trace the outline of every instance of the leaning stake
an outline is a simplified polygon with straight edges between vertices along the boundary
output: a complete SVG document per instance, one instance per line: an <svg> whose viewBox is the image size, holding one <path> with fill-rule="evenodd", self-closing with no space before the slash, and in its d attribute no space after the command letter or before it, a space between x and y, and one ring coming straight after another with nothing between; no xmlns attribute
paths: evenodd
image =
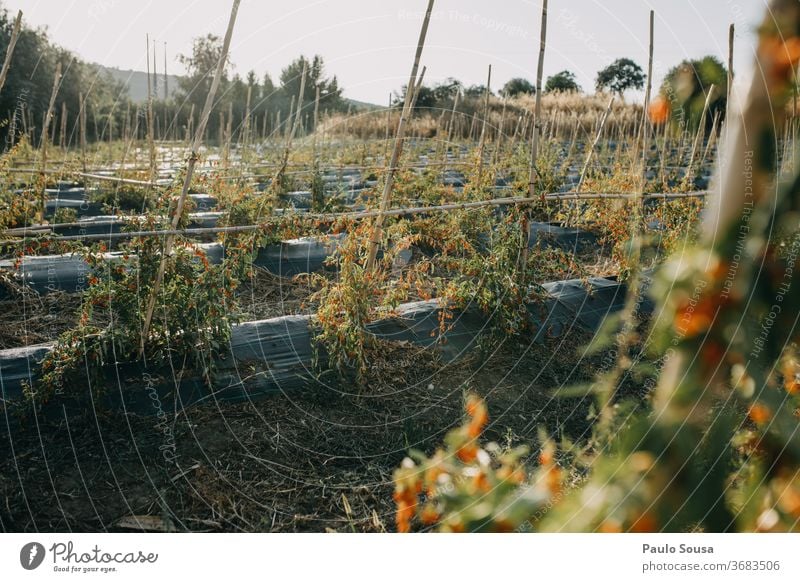
<svg viewBox="0 0 800 582"><path fill-rule="evenodd" d="M46 183L47 147L49 129L53 114L55 102L61 79L61 64L59 61L56 66L53 85L47 111L45 115L41 135L41 175L42 179L41 200L41 210L43 221L46 214Z"/></svg>
<svg viewBox="0 0 800 582"><path fill-rule="evenodd" d="M222 49L213 81L206 99L192 145L192 149L187 162L186 173L181 194L178 200L172 222L172 230L176 230L182 215L192 178L195 165L199 157L199 151L203 138L214 100L226 62L240 0L234 0L228 25L225 35ZM141 355L143 356L157 297L164 277L167 261L171 253L174 242L174 235L166 236L166 238L157 276L150 293L144 319L141 340Z"/></svg>
<svg viewBox="0 0 800 582"><path fill-rule="evenodd" d="M529 196L533 197L535 194L536 167L538 155L538 149L541 130L541 99L544 59L546 47L547 23L548 0L543 0L542 11L541 29L540 46L537 71L535 105L533 127L533 133L531 145L530 173L529 178Z"/></svg>
<svg viewBox="0 0 800 582"><path fill-rule="evenodd" d="M22 11L20 10L17 15L12 33L0 74L0 91L3 88L8 72L15 47L19 34L21 25Z"/></svg>
<svg viewBox="0 0 800 582"><path fill-rule="evenodd" d="M410 115L413 95L408 94L414 91L417 81L417 73L435 0L429 0L419 37L418 43L409 81L407 85L407 93L397 130L390 164L387 170L387 174L381 201L380 209L383 213L389 208L393 186L393 181L402 152L403 142L408 115ZM365 266L366 270L371 270L374 266L379 244L382 236L383 215L381 214L376 217L372 227L368 257Z"/></svg>

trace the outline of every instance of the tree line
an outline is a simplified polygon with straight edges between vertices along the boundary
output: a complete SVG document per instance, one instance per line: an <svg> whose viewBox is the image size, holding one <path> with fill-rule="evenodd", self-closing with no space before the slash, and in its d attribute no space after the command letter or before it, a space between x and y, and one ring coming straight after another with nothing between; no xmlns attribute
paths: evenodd
<svg viewBox="0 0 800 582"><path fill-rule="evenodd" d="M659 92L661 98L669 103L669 112L675 123L694 130L699 124L708 91L713 90L705 123L711 124L715 116L724 116L727 102L727 69L719 59L713 56L707 56L700 59L687 59L670 69L664 79ZM461 112L475 113L479 111L487 90L485 85L465 85L456 79L450 78L431 86L422 86L416 98L415 109L417 113L434 110L445 111L456 105ZM628 58L619 58L598 72L595 81L595 91L613 93L622 98L627 91L644 89L646 74L636 62ZM548 94L584 92L573 72L565 70L548 77L542 91ZM536 86L530 81L520 76L506 82L496 94L490 89L488 94L505 99L536 95ZM393 102L398 106L404 103L407 87L403 86Z"/></svg>
<svg viewBox="0 0 800 582"><path fill-rule="evenodd" d="M39 145L58 63L62 72L48 137L54 144L75 145L79 142L79 121L81 96L84 100L86 138L88 142L127 138L146 138L148 104L131 101L126 86L97 65L86 62L51 41L44 30L31 28L23 24L17 41L6 82L0 96L0 136L7 149L25 135L33 145ZM300 120L305 128L310 128L318 89L320 114L347 110L337 78L326 76L323 58L300 56L283 69L277 85L267 73L260 78L252 70L243 77L232 73L231 63L227 63L207 130L209 139L242 139L246 126L251 136L270 135L283 130L297 100L302 72L306 67L306 81ZM188 131L197 124L221 50L222 40L213 34L194 39L191 54L179 56L179 61L186 67L186 75L180 77L178 91L169 97L157 91L160 81L154 70L150 78L154 131L156 139L184 139ZM7 52L15 20L6 9L0 9L0 55Z"/></svg>
<svg viewBox="0 0 800 582"><path fill-rule="evenodd" d="M58 89L49 137L55 144L74 145L78 142L80 99L84 97L86 137L89 142L124 138L143 139L147 136L147 104L132 102L125 86L96 65L86 62L50 41L45 31L22 26L5 86L0 94L0 134L7 148L25 134L35 146L40 143L57 64L60 63L63 76ZM313 129L315 102L319 91L319 113L323 115L348 110L349 106L336 77L327 75L322 57L317 55L310 58L301 55L282 70L277 83L267 73L260 77L252 70L243 77L232 73L231 63L227 62L218 95L207 129L208 141L235 141L244 137L263 138L286 131L288 119L296 110L303 69L306 75L300 131ZM170 97L155 90L160 80L153 70L151 88L154 132L156 139L185 139L198 120L221 52L221 38L210 34L194 39L191 54L178 57L187 72L179 80L179 90ZM711 99L709 120L725 112L727 92L727 70L718 58L710 56L697 60L686 60L670 70L659 92L669 100L671 117L686 126L696 126L701 115L707 92L712 85L717 89ZM422 86L416 100L416 111L452 109L458 99L459 111L478 111L487 89L481 85L466 86L455 78L430 86ZM642 68L631 59L620 58L598 72L594 89L622 95L627 91L641 89L646 79ZM543 91L549 93L582 91L573 72L561 71L547 78ZM499 96L506 99L535 94L536 88L529 80L520 77L509 80L499 91ZM4 8L0 13L0 53L5 53L10 41L14 21ZM395 97L393 105L401 105L406 95L404 86Z"/></svg>

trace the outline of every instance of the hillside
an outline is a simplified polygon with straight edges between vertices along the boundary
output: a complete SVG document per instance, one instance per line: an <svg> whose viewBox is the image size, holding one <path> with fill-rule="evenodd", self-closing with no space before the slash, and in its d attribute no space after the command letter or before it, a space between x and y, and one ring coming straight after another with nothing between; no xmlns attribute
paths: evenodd
<svg viewBox="0 0 800 582"><path fill-rule="evenodd" d="M147 97L147 73L142 71L126 70L98 65L101 70L108 73L115 81L122 82L128 89L129 95L132 101L136 103L140 103L146 101ZM173 96L177 90L180 76L176 75L167 75L168 87L169 96ZM156 97L163 98L164 94L164 76L162 72L157 75Z"/></svg>

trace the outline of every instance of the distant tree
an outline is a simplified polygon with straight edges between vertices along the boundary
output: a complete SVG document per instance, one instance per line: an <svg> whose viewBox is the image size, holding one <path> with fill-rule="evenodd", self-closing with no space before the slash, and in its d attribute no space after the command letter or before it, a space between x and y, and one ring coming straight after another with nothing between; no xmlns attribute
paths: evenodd
<svg viewBox="0 0 800 582"><path fill-rule="evenodd" d="M265 73L264 77L261 84L261 91L262 97L267 98L273 94L277 89L271 77L268 73Z"/></svg>
<svg viewBox="0 0 800 582"><path fill-rule="evenodd" d="M252 88L254 88L250 90L254 90L255 87L258 86L258 79L256 75L255 71L252 70L247 73L246 80L247 85Z"/></svg>
<svg viewBox="0 0 800 582"><path fill-rule="evenodd" d="M641 89L643 88L646 77L641 67L632 60L627 58L620 58L615 61L598 73L596 81L596 89L599 91L608 90L621 96L625 91L632 89Z"/></svg>
<svg viewBox="0 0 800 582"><path fill-rule="evenodd" d="M545 88L545 92L549 93L554 92L580 92L581 88L577 83L575 75L571 72L566 70L549 77L546 82Z"/></svg>
<svg viewBox="0 0 800 582"><path fill-rule="evenodd" d="M500 93L503 97L512 98L521 95L530 95L535 94L536 90L535 86L527 80L523 78L513 78L507 82L500 91Z"/></svg>
<svg viewBox="0 0 800 582"><path fill-rule="evenodd" d="M438 106L442 107L452 102L456 94L464 90L463 84L458 80L451 77L434 86L432 90Z"/></svg>
<svg viewBox="0 0 800 582"><path fill-rule="evenodd" d="M11 144L8 134L13 126L15 133L14 142L19 139L25 125L36 146L41 142L42 119L48 107L56 66L60 61L62 68L62 79L55 105L54 118L51 123L51 130L55 129L57 143L62 140L60 117L63 103L66 109L68 123L64 141L76 141L75 123L78 117L79 92L83 92L89 117L87 125L87 137L91 141L107 134L107 128L111 119L115 138L119 137L120 131L124 124L124 114L129 101L127 88L97 66L84 62L68 51L51 43L45 30L28 28L24 19L3 90L0 94L0 110L2 114L0 125L0 151ZM0 55L5 55L9 44L15 18L6 11L0 2ZM96 114L97 127L92 121Z"/></svg>
<svg viewBox="0 0 800 582"><path fill-rule="evenodd" d="M463 93L466 98L481 98L485 95L486 91L486 86L482 85L472 85L469 87L464 89ZM490 95L494 93L490 93Z"/></svg>
<svg viewBox="0 0 800 582"><path fill-rule="evenodd" d="M335 110L344 108L344 102L341 96L342 91L335 76L329 78L325 76L324 63L321 56L315 55L312 59L308 59L304 56L300 56L282 70L280 77L281 85L281 91L285 100L289 102L292 97L297 98L300 89L301 79L304 63L307 67L307 75L303 97L304 107L313 107L317 88L319 86L321 106L328 110Z"/></svg>
<svg viewBox="0 0 800 582"><path fill-rule="evenodd" d="M186 68L187 74L179 80L179 87L184 93L188 101L201 109L211 85L222 50L222 40L214 34L194 38L191 55L179 55L178 59ZM227 58L223 72L222 84L220 93L224 93L228 80L227 74L231 62Z"/></svg>
<svg viewBox="0 0 800 582"><path fill-rule="evenodd" d="M707 56L697 60L685 60L667 73L661 89L661 94L665 101L669 103L673 122L694 131L699 125L707 94L712 85L716 88L709 104L709 113L706 119L707 129L711 127L715 115L724 116L727 102L727 69L720 60L713 56Z"/></svg>
<svg viewBox="0 0 800 582"><path fill-rule="evenodd" d="M428 110L435 108L439 105L436 88L431 88L424 85L420 87L415 104L415 111ZM407 86L403 85L401 93L396 95L393 103L395 107L400 107L404 106L407 92Z"/></svg>

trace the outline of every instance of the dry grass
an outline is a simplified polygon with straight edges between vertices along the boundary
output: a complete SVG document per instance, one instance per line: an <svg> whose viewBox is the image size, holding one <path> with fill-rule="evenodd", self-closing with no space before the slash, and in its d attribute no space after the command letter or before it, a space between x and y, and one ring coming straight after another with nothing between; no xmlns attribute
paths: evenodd
<svg viewBox="0 0 800 582"><path fill-rule="evenodd" d="M592 134L607 107L610 95L602 93L593 95L574 93L543 94L542 104L545 132L561 139L570 139L578 129L578 137L585 137ZM531 133L530 121L534 105L534 98L529 95L508 100L503 115L503 100L496 97L491 98L488 128L490 139L496 139L499 134L509 137ZM330 117L322 123L320 131L329 136L348 137L358 139L385 139L387 132L387 110L377 110L353 115L339 114ZM446 136L452 109L448 108L418 112L410 123L408 134L417 137L430 138ZM459 103L453 132L454 136L463 139L476 138L482 123L482 106L475 100L466 100ZM621 132L630 136L641 119L641 106L616 99L605 130L609 134ZM389 136L394 135L399 118L399 111L393 111L389 120Z"/></svg>

